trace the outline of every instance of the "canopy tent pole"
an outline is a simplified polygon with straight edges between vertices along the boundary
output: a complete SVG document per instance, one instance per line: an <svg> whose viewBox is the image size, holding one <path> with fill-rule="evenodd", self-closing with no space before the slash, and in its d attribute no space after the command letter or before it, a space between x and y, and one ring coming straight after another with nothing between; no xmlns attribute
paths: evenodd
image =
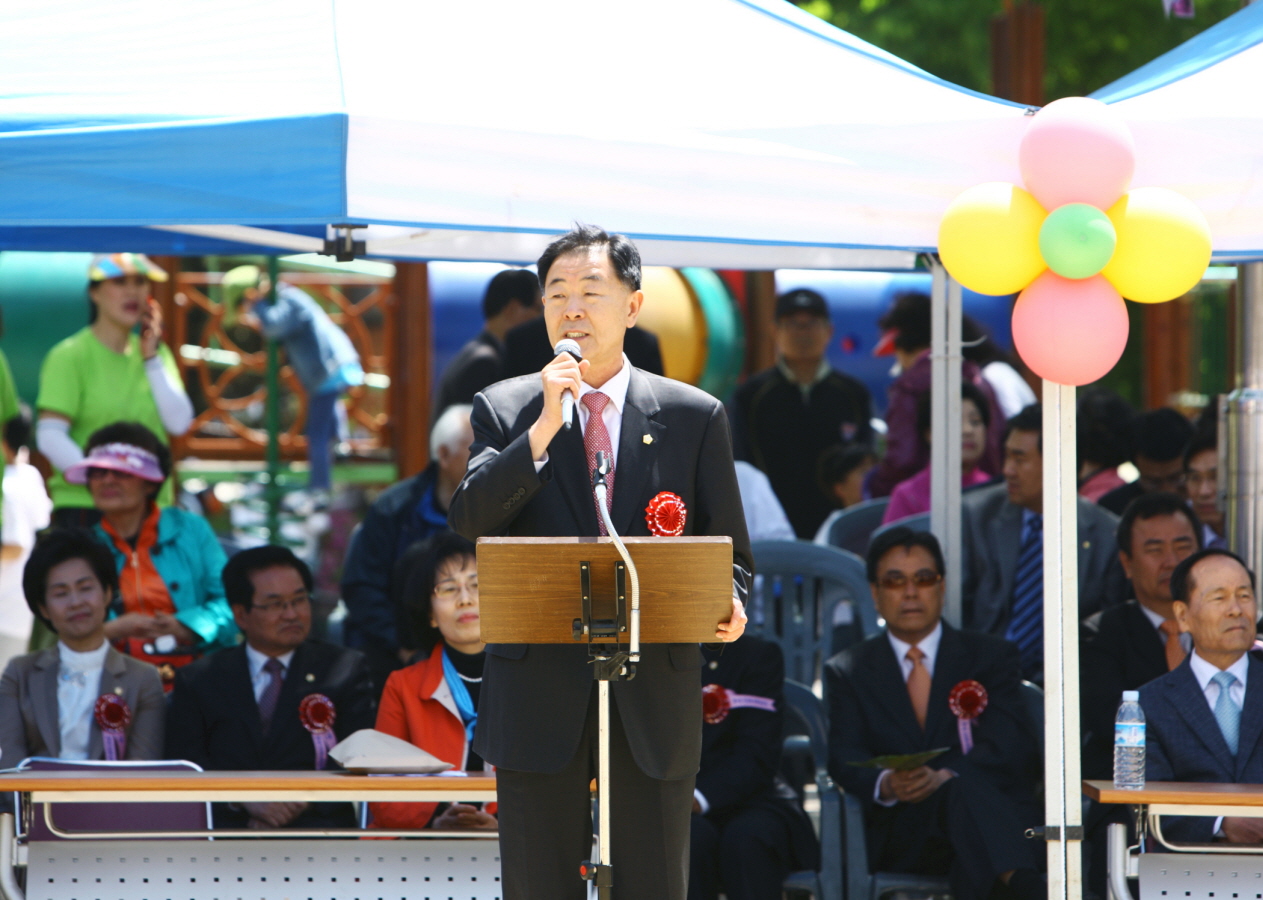
<svg viewBox="0 0 1263 900"><path fill-rule="evenodd" d="M1082 820L1079 709L1077 515L1075 387L1043 381L1042 426L1044 565L1045 828L1050 900L1079 900L1082 896Z"/></svg>
<svg viewBox="0 0 1263 900"><path fill-rule="evenodd" d="M1263 262L1239 266L1236 302L1238 372L1234 389L1221 400L1219 415L1219 492L1225 514L1229 547L1244 559L1252 570L1258 571L1263 558L1263 405Z"/></svg>
<svg viewBox="0 0 1263 900"><path fill-rule="evenodd" d="M960 531L961 479L961 332L962 298L960 284L950 277L936 255L929 259L932 274L931 339L932 386L931 391L931 529L942 545L947 576L943 617L956 628L962 625L961 586L962 545Z"/></svg>
<svg viewBox="0 0 1263 900"><path fill-rule="evenodd" d="M267 431L265 496L267 507L266 525L269 543L276 544L280 543L279 522L281 492L279 483L280 463L279 433L280 429L280 407L279 350L277 341L266 336L266 387L265 426ZM267 299L268 305L275 305L277 298L279 271L278 258L274 255L268 257L269 290Z"/></svg>

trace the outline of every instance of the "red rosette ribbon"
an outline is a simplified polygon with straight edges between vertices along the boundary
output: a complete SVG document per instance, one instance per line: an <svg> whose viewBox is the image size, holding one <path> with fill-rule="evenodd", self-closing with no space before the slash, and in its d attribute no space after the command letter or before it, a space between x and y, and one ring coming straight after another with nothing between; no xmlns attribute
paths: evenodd
<svg viewBox="0 0 1263 900"><path fill-rule="evenodd" d="M987 707L988 695L984 686L976 680L964 680L955 685L949 695L948 701L950 710L957 718L962 753L968 754L973 747L972 730L973 720L979 717Z"/></svg>
<svg viewBox="0 0 1263 900"><path fill-rule="evenodd" d="M703 710L703 721L707 724L718 724L725 720L732 709L744 708L761 709L767 711L775 711L776 707L775 700L761 696L740 694L713 683L704 686L702 690Z"/></svg>
<svg viewBox="0 0 1263 900"><path fill-rule="evenodd" d="M111 693L100 696L95 703L93 715L96 724L102 733L105 755L108 762L125 759L126 741L126 730L132 720L132 714L125 700L120 696Z"/></svg>
<svg viewBox="0 0 1263 900"><path fill-rule="evenodd" d="M665 491L659 493L651 500L646 509L646 518L651 534L658 537L677 537L683 534L687 516L687 509L681 497L671 492Z"/></svg>
<svg viewBox="0 0 1263 900"><path fill-rule="evenodd" d="M303 725L311 734L316 756L316 770L323 770L326 766L329 752L336 744L336 736L333 729L336 718L336 709L334 704L326 695L314 693L303 698L299 705L299 717Z"/></svg>

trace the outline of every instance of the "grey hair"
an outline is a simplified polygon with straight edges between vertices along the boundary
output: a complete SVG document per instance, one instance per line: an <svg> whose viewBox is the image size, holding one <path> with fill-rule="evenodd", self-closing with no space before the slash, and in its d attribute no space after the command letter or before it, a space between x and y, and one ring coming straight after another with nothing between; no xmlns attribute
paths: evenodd
<svg viewBox="0 0 1263 900"><path fill-rule="evenodd" d="M464 426L469 423L473 407L469 404L453 404L445 409L434 424L430 434L430 457L431 461L437 461L441 446L452 450L463 434Z"/></svg>

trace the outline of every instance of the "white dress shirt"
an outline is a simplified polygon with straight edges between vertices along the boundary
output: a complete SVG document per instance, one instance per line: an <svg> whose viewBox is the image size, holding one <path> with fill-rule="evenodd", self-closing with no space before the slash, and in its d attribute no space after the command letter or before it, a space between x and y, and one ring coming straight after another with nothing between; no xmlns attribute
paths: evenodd
<svg viewBox="0 0 1263 900"><path fill-rule="evenodd" d="M603 409L602 418L610 438L612 453L611 468L616 470L619 442L621 434L622 414L630 381L631 365L624 353L621 369L600 387L596 388L584 383L575 405L579 420L578 426L581 434L585 433L590 413L587 407L581 401L582 396L595 391L599 391L609 397L610 401ZM549 459L546 451L544 456L535 462L536 472L540 471Z"/></svg>
<svg viewBox="0 0 1263 900"><path fill-rule="evenodd" d="M63 643L58 642L59 662L57 693L60 748L59 758L73 760L88 760L89 742L95 704L100 694L100 682L105 657L109 649L109 642L104 640L98 649L85 652L73 651Z"/></svg>
<svg viewBox="0 0 1263 900"><path fill-rule="evenodd" d="M935 662L942 634L941 619L930 634L916 644L923 654L922 662L931 678L933 678ZM913 645L898 639L887 629L888 639L899 663L905 685L913 669L913 661L907 658L907 653ZM893 770L884 768L875 783L873 800L880 805L890 807L898 803L897 799L884 800L880 795L883 783Z"/></svg>
<svg viewBox="0 0 1263 900"><path fill-rule="evenodd" d="M271 657L256 650L247 643L245 646L249 670L254 696L257 703L261 698L264 691L271 682L271 674L263 670L264 666ZM294 650L275 658L281 663L283 668L280 675L282 682L288 673Z"/></svg>

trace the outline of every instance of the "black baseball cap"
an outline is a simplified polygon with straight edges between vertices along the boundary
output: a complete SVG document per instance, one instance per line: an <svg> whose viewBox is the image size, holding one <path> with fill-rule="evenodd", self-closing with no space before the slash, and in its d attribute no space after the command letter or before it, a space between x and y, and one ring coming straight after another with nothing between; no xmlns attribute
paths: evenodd
<svg viewBox="0 0 1263 900"><path fill-rule="evenodd" d="M781 295L777 298L775 308L775 318L779 319L798 312L806 312L826 319L830 318L827 304L823 296L814 290L806 289L797 289Z"/></svg>

